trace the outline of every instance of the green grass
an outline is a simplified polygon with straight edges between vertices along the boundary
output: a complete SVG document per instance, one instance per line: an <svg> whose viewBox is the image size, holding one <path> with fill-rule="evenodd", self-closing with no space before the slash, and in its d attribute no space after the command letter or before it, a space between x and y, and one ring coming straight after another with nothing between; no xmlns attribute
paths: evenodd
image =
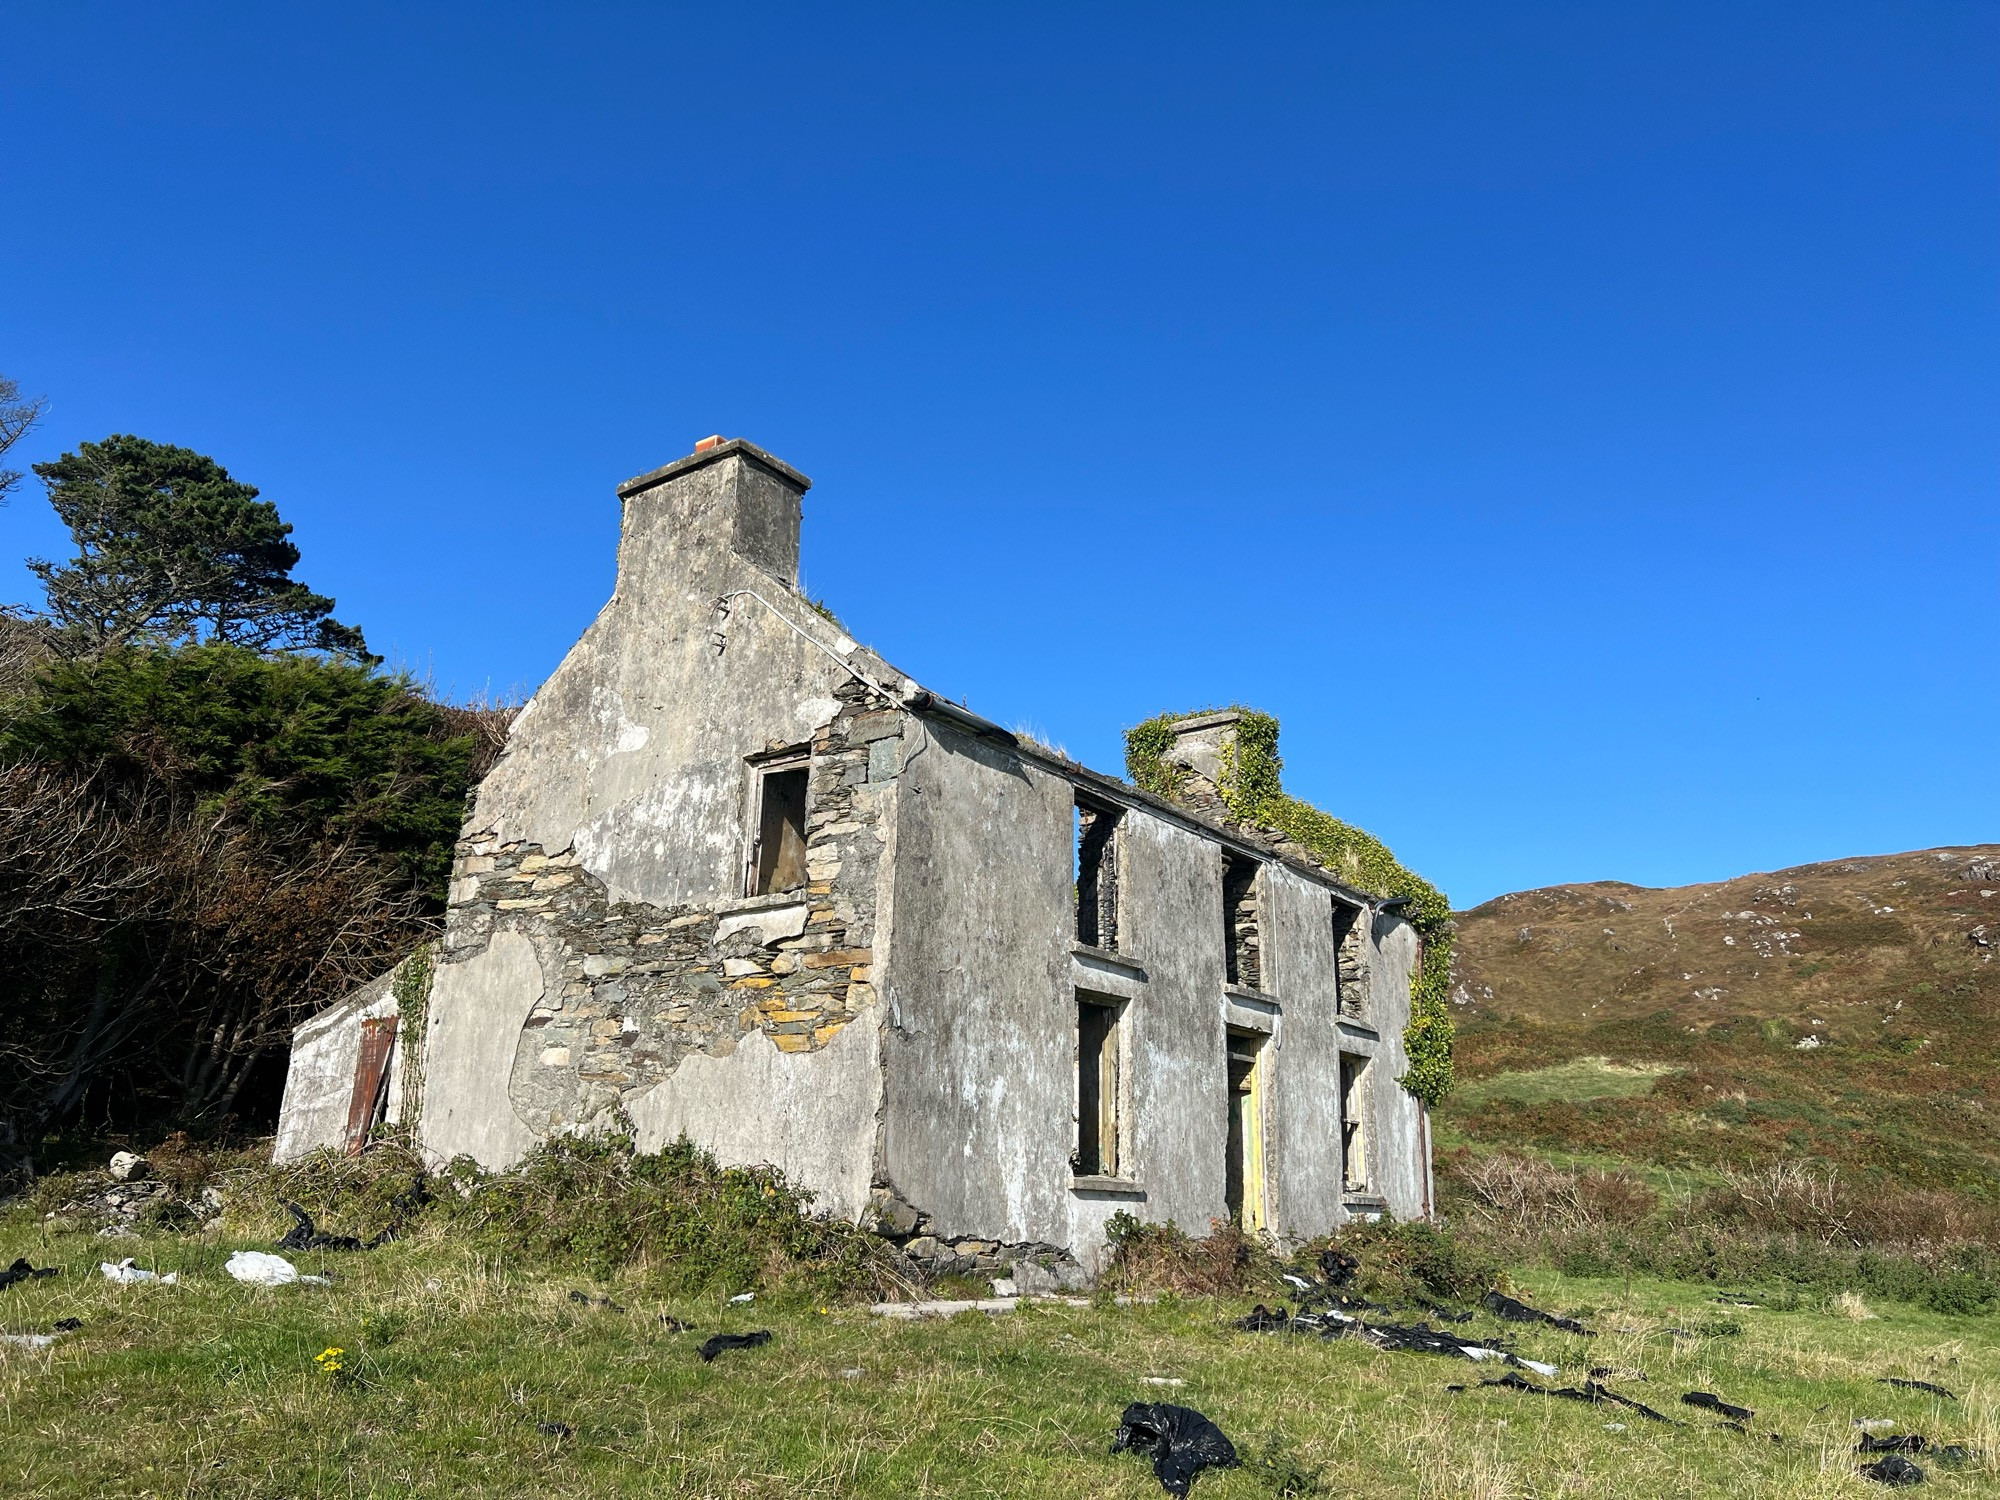
<svg viewBox="0 0 2000 1500"><path fill-rule="evenodd" d="M796 1299L752 1303L656 1296L640 1273L598 1284L467 1251L436 1237L367 1254L296 1257L337 1277L333 1287L243 1288L222 1275L221 1261L245 1241L216 1234L114 1242L45 1232L19 1215L0 1227L0 1264L21 1253L64 1266L62 1277L0 1291L0 1328L27 1332L72 1315L85 1325L49 1351L0 1353L0 1491L14 1497L637 1496L1153 1497L1162 1493L1143 1461L1105 1451L1127 1401L1174 1400L1204 1410L1249 1454L1278 1434L1331 1496L1814 1496L1871 1494L1854 1475L1855 1418L1889 1417L1906 1429L2000 1453L2000 1323L1879 1306L1877 1321L1855 1322L1820 1304L1784 1311L1721 1309L1706 1288L1522 1274L1519 1289L1542 1305L1585 1313L1601 1336L1518 1333L1521 1352L1561 1363L1566 1382L1598 1363L1647 1372L1625 1389L1688 1423L1660 1428L1628 1413L1494 1390L1446 1391L1488 1372L1461 1361L1230 1330L1241 1300L1166 1300L1145 1308L1038 1306L1007 1316L910 1325ZM186 1273L180 1287L108 1285L94 1265L124 1255ZM1757 1408L1752 1438L1677 1403L1696 1388ZM773 1344L700 1364L693 1347L708 1331L771 1328ZM1959 1474L1926 1465L1940 1494L1995 1493L2000 1473L1992 1460ZM1195 1494L1215 1500L1271 1494L1267 1479L1248 1471L1204 1475ZM1960 1392L1957 1404L1876 1384L1888 1373L1934 1380ZM347 1349L353 1384L325 1377L313 1360L326 1347ZM628 1311L585 1310L566 1298L572 1286L611 1293ZM662 1311L698 1325L694 1335L666 1332ZM543 1421L569 1423L573 1437L538 1434Z"/></svg>
<svg viewBox="0 0 2000 1500"><path fill-rule="evenodd" d="M1634 1097L1650 1093L1658 1079L1682 1070L1675 1064L1622 1064L1598 1056L1577 1058L1558 1065L1526 1071L1504 1072L1460 1085L1454 1102L1466 1110L1500 1098L1528 1103L1573 1102L1605 1098Z"/></svg>

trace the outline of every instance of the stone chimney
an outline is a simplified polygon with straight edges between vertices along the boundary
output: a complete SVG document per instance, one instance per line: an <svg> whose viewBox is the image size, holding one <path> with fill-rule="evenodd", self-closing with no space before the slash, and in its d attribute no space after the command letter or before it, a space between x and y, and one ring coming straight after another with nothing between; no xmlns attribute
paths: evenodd
<svg viewBox="0 0 2000 1500"><path fill-rule="evenodd" d="M812 481L778 458L742 439L723 439L718 436L701 440L691 455L619 485L618 493L625 506L620 563L621 589L629 566L644 566L634 548L651 552L662 546L692 563L699 554L727 550L791 587L797 588L803 495Z"/></svg>
<svg viewBox="0 0 2000 1500"><path fill-rule="evenodd" d="M1183 719L1173 724L1174 741L1163 757L1169 765L1180 767L1188 772L1177 799L1197 808L1221 812L1220 786L1226 759L1233 759L1240 716L1234 709Z"/></svg>

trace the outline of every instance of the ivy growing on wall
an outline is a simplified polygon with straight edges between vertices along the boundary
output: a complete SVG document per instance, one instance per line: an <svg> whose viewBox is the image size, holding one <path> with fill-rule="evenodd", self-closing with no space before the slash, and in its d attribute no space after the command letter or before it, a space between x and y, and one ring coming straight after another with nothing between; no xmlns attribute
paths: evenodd
<svg viewBox="0 0 2000 1500"><path fill-rule="evenodd" d="M1449 902L1434 886L1401 864L1378 838L1282 791L1278 720L1272 716L1240 707L1233 754L1226 754L1217 789L1231 817L1240 823L1276 831L1304 848L1347 884L1380 898L1402 900L1400 911L1422 939L1422 960L1411 982L1411 1017L1403 1037L1410 1066L1400 1085L1429 1106L1439 1104L1452 1089L1454 1025L1448 1009L1453 934ZM1213 710L1194 713L1162 714L1126 732L1126 767L1133 784L1157 795L1173 798L1183 790L1189 771L1166 760L1177 723Z"/></svg>
<svg viewBox="0 0 2000 1500"><path fill-rule="evenodd" d="M422 1110L424 1077L423 1060L431 988L435 967L435 944L425 943L416 948L394 970L390 988L398 1010L398 1032L402 1054L403 1073L401 1122L413 1145Z"/></svg>

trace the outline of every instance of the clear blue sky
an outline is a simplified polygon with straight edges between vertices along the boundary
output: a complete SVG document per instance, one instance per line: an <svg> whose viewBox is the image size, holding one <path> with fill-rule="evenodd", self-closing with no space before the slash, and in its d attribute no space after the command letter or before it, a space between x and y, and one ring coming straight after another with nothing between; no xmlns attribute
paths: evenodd
<svg viewBox="0 0 2000 1500"><path fill-rule="evenodd" d="M1465 906L1515 887L1602 878L1671 884L1843 855L2000 838L2000 4L1814 4L991 7L336 6L15 8L0 59L0 369L54 401L31 460L119 430L204 449L278 503L306 554L300 571L383 651L460 693L534 686L610 590L619 480L683 454L707 432L750 437L810 473L805 574L859 635L922 681L1116 770L1123 727L1158 711L1240 699L1281 716L1289 788L1378 833ZM32 597L14 557L63 549L36 487L0 513L0 599Z"/></svg>

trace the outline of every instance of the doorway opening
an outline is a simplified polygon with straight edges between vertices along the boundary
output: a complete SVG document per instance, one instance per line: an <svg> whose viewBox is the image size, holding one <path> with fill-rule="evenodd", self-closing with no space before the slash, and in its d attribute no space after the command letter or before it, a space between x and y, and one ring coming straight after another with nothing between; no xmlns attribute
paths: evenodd
<svg viewBox="0 0 2000 1500"><path fill-rule="evenodd" d="M1265 1038L1259 1034L1231 1029L1227 1034L1227 1124L1225 1174L1225 1201L1229 1219L1248 1234L1263 1230L1266 1216L1263 1140L1261 1058Z"/></svg>

